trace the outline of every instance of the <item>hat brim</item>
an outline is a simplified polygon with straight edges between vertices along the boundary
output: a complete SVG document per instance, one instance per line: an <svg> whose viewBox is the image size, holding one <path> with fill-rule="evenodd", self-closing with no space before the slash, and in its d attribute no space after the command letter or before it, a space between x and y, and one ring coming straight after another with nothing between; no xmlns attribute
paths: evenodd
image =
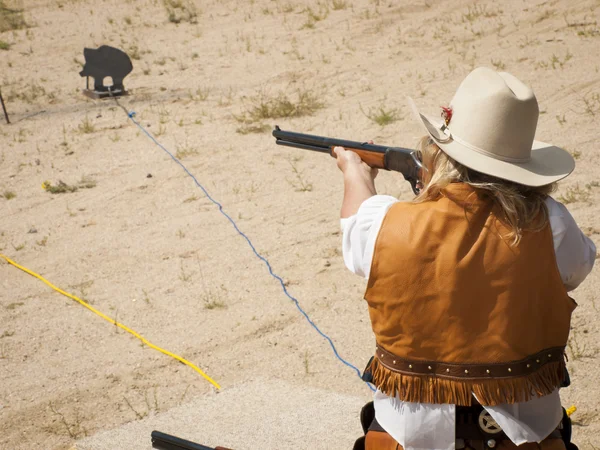
<svg viewBox="0 0 600 450"><path fill-rule="evenodd" d="M574 170L575 162L571 154L565 150L550 144L539 141L533 141L530 161L519 163L500 160L472 149L446 136L440 129L441 122L418 111L413 101L409 98L412 107L419 120L438 147L453 159L465 166L476 171L510 181L532 187L547 185L565 178Z"/></svg>

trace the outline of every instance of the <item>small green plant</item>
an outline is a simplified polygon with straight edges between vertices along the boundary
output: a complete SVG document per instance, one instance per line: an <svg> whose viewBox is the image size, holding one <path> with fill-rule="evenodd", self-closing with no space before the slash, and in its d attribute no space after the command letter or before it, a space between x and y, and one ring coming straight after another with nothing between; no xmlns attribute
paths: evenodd
<svg viewBox="0 0 600 450"><path fill-rule="evenodd" d="M306 375L310 375L311 374L309 368L309 354L307 349L304 353L303 358L303 363Z"/></svg>
<svg viewBox="0 0 600 450"><path fill-rule="evenodd" d="M486 5L479 4L475 4L467 8L467 12L462 14L462 21L463 23L467 22L472 23L481 17L486 18L490 18L495 17L502 13L502 10L489 10Z"/></svg>
<svg viewBox="0 0 600 450"><path fill-rule="evenodd" d="M192 195L184 200L183 203L190 203L199 199L198 198L196 195Z"/></svg>
<svg viewBox="0 0 600 450"><path fill-rule="evenodd" d="M270 131L271 127L267 124L263 123L247 123L249 124L244 124L237 128L236 127L236 132L243 135L254 133L262 133Z"/></svg>
<svg viewBox="0 0 600 450"><path fill-rule="evenodd" d="M49 182L45 182L43 185L44 189L48 192L55 194L68 193L77 191L77 186L73 185L69 185L61 180L60 179L57 185L53 185Z"/></svg>
<svg viewBox="0 0 600 450"><path fill-rule="evenodd" d="M184 22L194 24L198 24L198 12L194 2L187 0L163 0L163 4L167 13L169 22L177 24Z"/></svg>
<svg viewBox="0 0 600 450"><path fill-rule="evenodd" d="M180 272L179 279L184 282L188 282L191 281L192 277L190 273L186 273L183 264L183 262L181 262L180 268Z"/></svg>
<svg viewBox="0 0 600 450"><path fill-rule="evenodd" d="M90 121L88 116L86 115L81 124L79 124L78 128L82 134L89 134L94 132L95 131L95 127L91 121Z"/></svg>
<svg viewBox="0 0 600 450"><path fill-rule="evenodd" d="M569 338L567 346L570 351L572 360L575 361L583 357L589 356L586 353L586 347L585 343L581 343L579 339L579 335L576 330L572 330L571 335Z"/></svg>
<svg viewBox="0 0 600 450"><path fill-rule="evenodd" d="M0 40L0 50L9 50L11 46L12 45L7 42Z"/></svg>
<svg viewBox="0 0 600 450"><path fill-rule="evenodd" d="M519 45L518 43L520 49L533 47L533 46L537 45L541 44L540 43L539 39L530 39L528 35L527 35L522 39L520 40Z"/></svg>
<svg viewBox="0 0 600 450"><path fill-rule="evenodd" d="M289 162L293 172L295 176L295 180L293 181L288 180L288 183L294 187L296 191L301 192L308 192L312 191L313 187L312 183L307 182L304 178L303 172L299 170L296 164L300 159L291 159L287 162Z"/></svg>
<svg viewBox="0 0 600 450"><path fill-rule="evenodd" d="M555 117L558 122L560 126L562 126L567 122L565 116L565 114L561 115L556 115Z"/></svg>
<svg viewBox="0 0 600 450"><path fill-rule="evenodd" d="M501 60L497 60L491 59L491 61L492 65L497 69L495 70L501 71L505 70L506 66L505 65Z"/></svg>
<svg viewBox="0 0 600 450"><path fill-rule="evenodd" d="M6 307L7 310L14 310L19 307L24 305L24 302L15 302L8 304Z"/></svg>
<svg viewBox="0 0 600 450"><path fill-rule="evenodd" d="M206 101L207 100L211 90L209 87L207 87L201 88L203 87L196 89L196 95L198 100L202 101Z"/></svg>
<svg viewBox="0 0 600 450"><path fill-rule="evenodd" d="M189 156L193 156L199 154L198 149L187 144L187 141L186 144L182 145L177 144L176 149L177 147L176 153L175 155L177 159L183 159Z"/></svg>
<svg viewBox="0 0 600 450"><path fill-rule="evenodd" d="M249 99L250 104L241 116L235 118L239 121L246 123L258 122L265 119L274 118L284 118L308 116L313 115L315 112L324 107L324 103L317 94L305 89L298 89L294 95L289 95L281 91L277 96L270 96L264 93L259 94Z"/></svg>
<svg viewBox="0 0 600 450"><path fill-rule="evenodd" d="M600 113L600 93L591 93L593 94L582 96L582 100L584 104L584 112L589 115L593 117Z"/></svg>
<svg viewBox="0 0 600 450"><path fill-rule="evenodd" d="M217 299L213 299L213 300L206 301L204 304L204 308L209 310L220 309L225 309L227 308L226 304L222 301Z"/></svg>
<svg viewBox="0 0 600 450"><path fill-rule="evenodd" d="M550 18L551 17L555 14L555 11L551 9L547 9L541 13L536 20L535 23L539 23Z"/></svg>
<svg viewBox="0 0 600 450"><path fill-rule="evenodd" d="M127 397L124 396L123 399L124 397L125 402L129 408L133 411L137 419L140 420L147 416L148 415L148 411L139 412L139 411L135 409L127 398Z"/></svg>
<svg viewBox="0 0 600 450"><path fill-rule="evenodd" d="M595 37L600 36L600 29L596 28L587 28L587 27L578 31L577 34L578 36L586 38L591 37Z"/></svg>
<svg viewBox="0 0 600 450"><path fill-rule="evenodd" d="M204 304L204 308L209 310L220 309L226 309L227 307L226 303L222 300L220 291L214 290L208 286L205 280L203 272L202 267L198 258L196 258L199 270L200 278L202 289L200 297ZM221 285L221 290L227 294L227 288L223 285Z"/></svg>
<svg viewBox="0 0 600 450"><path fill-rule="evenodd" d="M22 29L28 26L24 19L23 13L23 9L10 8L6 5L4 0L0 0L0 33L7 31Z"/></svg>
<svg viewBox="0 0 600 450"><path fill-rule="evenodd" d="M52 402L49 403L49 408L54 414L58 416L68 435L73 439L77 439L84 436L87 436L87 430L83 427L81 417L80 419L79 410L75 409L75 416L72 421L68 421L65 415L58 411Z"/></svg>
<svg viewBox="0 0 600 450"><path fill-rule="evenodd" d="M132 59L136 60L140 60L141 58L141 53L138 45L137 44L133 44L129 47L128 52L128 54Z"/></svg>
<svg viewBox="0 0 600 450"><path fill-rule="evenodd" d="M319 10L317 11L313 10L311 7L307 7L304 12L307 14L307 18L306 22L302 26L303 29L313 29L316 23L323 20L328 16L329 12L329 8L327 4L319 4Z"/></svg>
<svg viewBox="0 0 600 450"><path fill-rule="evenodd" d="M75 192L79 189L88 189L96 187L97 182L89 177L83 176L79 182L75 184L71 185L59 180L58 184L54 185L49 181L45 181L42 186L46 191L52 194L56 194L69 193Z"/></svg>
<svg viewBox="0 0 600 450"><path fill-rule="evenodd" d="M144 289L142 289L143 295L144 295L143 299L149 306L151 303L150 298L146 290Z"/></svg>
<svg viewBox="0 0 600 450"><path fill-rule="evenodd" d="M136 409L132 404L127 397L124 396L125 403L134 413L138 420L142 419L147 416L153 411L157 413L160 412L159 404L157 394L157 387L155 384L153 387L153 399L151 400L148 395L148 389L144 389L143 393L143 397L144 405L141 407L145 409L144 411L140 408ZM138 387L134 387L135 391L139 394L141 389Z"/></svg>
<svg viewBox="0 0 600 450"><path fill-rule="evenodd" d="M88 176L82 176L82 177L78 183L77 182L77 187L83 189L89 189L93 188L97 186L97 182L90 177Z"/></svg>
<svg viewBox="0 0 600 450"><path fill-rule="evenodd" d="M34 82L29 83L22 89L17 92L13 92L8 95L8 101L15 98L27 103L33 103L40 97L44 96L48 96L46 92L44 87Z"/></svg>
<svg viewBox="0 0 600 450"><path fill-rule="evenodd" d="M568 187L565 192L565 193L559 196L558 200L566 205L566 204L580 202L588 202L591 196L590 187L592 186L587 186L583 189L577 184L574 186Z"/></svg>
<svg viewBox="0 0 600 450"><path fill-rule="evenodd" d="M3 196L6 200L10 200L16 197L16 193L12 192L14 191L7 190L5 192L4 190Z"/></svg>
<svg viewBox="0 0 600 450"><path fill-rule="evenodd" d="M349 7L349 2L345 0L332 0L332 9L335 10L343 10Z"/></svg>
<svg viewBox="0 0 600 450"><path fill-rule="evenodd" d="M565 54L564 58L560 59L557 55L553 54L550 62L554 70L556 67L560 67L562 69L565 63L569 61L572 57L573 55L567 50L566 54Z"/></svg>
<svg viewBox="0 0 600 450"><path fill-rule="evenodd" d="M375 107L371 107L366 113L362 108L360 108L363 113L367 117L374 122L383 127L399 120L401 120L400 110L395 108L388 108L382 104Z"/></svg>

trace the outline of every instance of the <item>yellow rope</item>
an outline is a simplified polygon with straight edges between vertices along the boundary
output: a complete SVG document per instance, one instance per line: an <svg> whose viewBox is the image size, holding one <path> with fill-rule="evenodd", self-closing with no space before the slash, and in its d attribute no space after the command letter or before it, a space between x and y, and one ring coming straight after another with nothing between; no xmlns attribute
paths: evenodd
<svg viewBox="0 0 600 450"><path fill-rule="evenodd" d="M112 319L94 308L84 301L75 296L70 294L55 286L47 280L38 274L16 263L4 255L0 253L0 257L4 258L8 263L29 274L40 280L59 293L76 301L96 314L112 324L124 330L132 335L148 346L162 353L175 359L192 368L219 390L220 386L210 377L194 364L179 356L161 348L151 343L135 331Z"/></svg>

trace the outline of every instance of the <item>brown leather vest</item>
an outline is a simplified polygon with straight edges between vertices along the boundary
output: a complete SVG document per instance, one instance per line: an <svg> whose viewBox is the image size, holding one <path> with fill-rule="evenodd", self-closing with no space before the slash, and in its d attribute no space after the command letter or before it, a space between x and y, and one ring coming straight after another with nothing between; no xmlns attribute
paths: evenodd
<svg viewBox="0 0 600 450"><path fill-rule="evenodd" d="M547 395L560 385L564 375L564 350L568 337L571 314L576 304L567 294L558 271L550 225L538 232L525 232L519 244L513 247L505 237L508 230L496 217L494 202L477 194L469 185L453 182L438 200L424 203L396 203L387 213L377 239L366 294L372 325L377 341L377 351L371 366L375 384L388 395L398 394L402 401L470 405L473 392L484 406L526 401L535 396Z"/></svg>

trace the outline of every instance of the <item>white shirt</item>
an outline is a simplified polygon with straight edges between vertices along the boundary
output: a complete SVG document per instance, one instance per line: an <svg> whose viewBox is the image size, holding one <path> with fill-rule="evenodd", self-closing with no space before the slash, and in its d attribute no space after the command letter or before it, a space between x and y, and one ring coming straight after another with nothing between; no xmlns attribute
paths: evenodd
<svg viewBox="0 0 600 450"><path fill-rule="evenodd" d="M398 397L390 397L378 390L373 397L377 422L406 450L455 450L455 405L402 402ZM567 290L573 290L582 282L592 269L596 255L596 248L593 242L583 234L564 205L549 197L546 201L558 268ZM562 412L558 389L551 394L517 404L504 404L485 408L516 446L526 442L540 442L552 432L561 420ZM343 235L343 255L345 264L351 272L369 279L370 270L376 239L387 211L398 199L385 195L375 195L364 201L355 215L341 220Z"/></svg>

